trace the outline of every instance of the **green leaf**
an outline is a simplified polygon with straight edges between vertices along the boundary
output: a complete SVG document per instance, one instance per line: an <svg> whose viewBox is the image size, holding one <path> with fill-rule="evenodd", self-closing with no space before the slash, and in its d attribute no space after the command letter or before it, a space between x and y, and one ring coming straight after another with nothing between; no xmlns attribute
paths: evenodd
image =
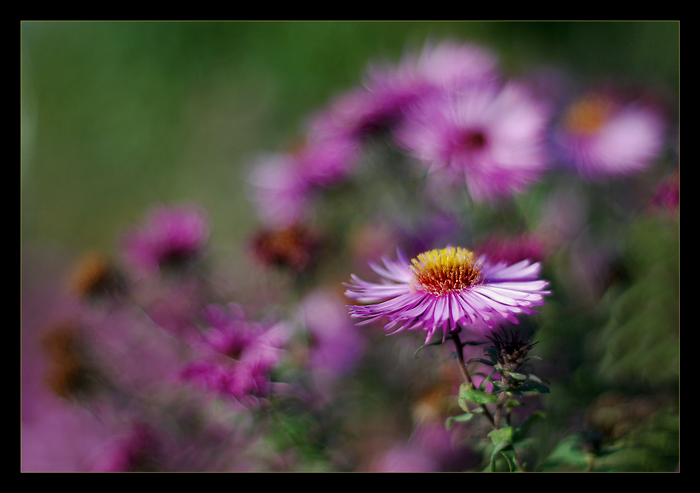
<svg viewBox="0 0 700 493"><path fill-rule="evenodd" d="M466 422L470 420L474 417L474 413L467 412L467 413L461 415L449 417L446 420L445 425L447 430L450 430L454 422Z"/></svg>
<svg viewBox="0 0 700 493"><path fill-rule="evenodd" d="M515 399L510 399L506 401L506 407L512 409L516 407L521 407L525 405L521 402Z"/></svg>
<svg viewBox="0 0 700 493"><path fill-rule="evenodd" d="M528 379L528 376L526 375L514 372L508 372L508 377L519 381L524 381Z"/></svg>
<svg viewBox="0 0 700 493"><path fill-rule="evenodd" d="M506 460L508 464L510 472L521 471L517 464L515 452L512 447L506 448L508 449L501 450L501 454Z"/></svg>
<svg viewBox="0 0 700 493"><path fill-rule="evenodd" d="M474 412L470 409L469 408L467 404L467 401L461 398L458 398L458 403L461 409L467 413L472 413Z"/></svg>
<svg viewBox="0 0 700 493"><path fill-rule="evenodd" d="M494 395L500 394L508 389L508 385L500 381L495 380L493 381L492 382Z"/></svg>
<svg viewBox="0 0 700 493"><path fill-rule="evenodd" d="M511 389L514 394L523 395L527 396L530 395L535 395L543 393L549 393L550 391L548 387L544 385L536 383L531 383L527 382L522 384L516 389Z"/></svg>
<svg viewBox="0 0 700 493"><path fill-rule="evenodd" d="M491 431L488 435L494 444L490 460L491 471L495 472L496 459L499 453L510 451L512 452L512 437L513 431L512 427L508 426ZM510 469L512 472L514 468L511 464L511 460L515 463L514 458L514 454L510 461L508 455L503 454L507 461Z"/></svg>
<svg viewBox="0 0 700 493"><path fill-rule="evenodd" d="M459 395L459 399L480 404L494 403L497 402L498 398L496 395L489 394L481 390L475 389L466 384L463 384L460 388Z"/></svg>
<svg viewBox="0 0 700 493"><path fill-rule="evenodd" d="M548 383L548 382L540 378L533 374L528 374L527 376L527 380L531 382L533 382L544 385Z"/></svg>
<svg viewBox="0 0 700 493"><path fill-rule="evenodd" d="M487 435L491 438L494 445L498 445L500 443L507 442L508 444L512 443L513 433L513 429L511 426L507 426L497 429L493 430Z"/></svg>

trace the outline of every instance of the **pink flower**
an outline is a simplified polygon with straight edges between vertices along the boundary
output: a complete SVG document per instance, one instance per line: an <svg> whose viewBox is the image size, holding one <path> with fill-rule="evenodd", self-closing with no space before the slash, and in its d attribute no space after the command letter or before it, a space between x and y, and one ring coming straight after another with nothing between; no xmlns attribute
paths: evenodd
<svg viewBox="0 0 700 493"><path fill-rule="evenodd" d="M309 133L305 143L294 155L298 172L302 179L314 185L323 187L332 185L346 179L353 169L359 158L359 142L351 135L345 133L328 131L325 135Z"/></svg>
<svg viewBox="0 0 700 493"><path fill-rule="evenodd" d="M494 81L498 78L497 65L497 58L489 51L477 46L448 41L438 44L427 43L420 54L408 53L397 67L375 64L370 66L365 81L366 88L382 105L386 116L405 110L419 99L437 92L458 90L472 84Z"/></svg>
<svg viewBox="0 0 700 493"><path fill-rule="evenodd" d="M543 296L550 293L544 289L549 283L538 279L540 265L526 260L510 265L503 262L493 263L485 256L478 257L464 248L447 247L441 250L434 250L421 254L409 262L400 252L397 262L383 257L384 266L372 265L373 270L383 278L381 283L366 282L353 275L353 284L347 284L346 296L367 305L349 306L351 317L365 319L358 324L365 324L382 319L388 320L383 330L397 331L419 329L426 331L426 343L430 341L436 333L442 332L443 342L449 332L458 332L463 328L478 327L484 324L490 328L505 320L518 323L516 315L536 313L531 308L544 304Z"/></svg>
<svg viewBox="0 0 700 493"><path fill-rule="evenodd" d="M428 168L430 180L442 186L465 182L473 199L479 201L521 192L538 178L548 164L548 157L545 137L549 116L547 108L532 97L523 86L513 83L501 87L495 84L479 84L460 91L425 100L407 115L406 123L395 131L398 143Z"/></svg>
<svg viewBox="0 0 700 493"><path fill-rule="evenodd" d="M427 43L420 54L408 53L399 65L374 63L370 65L364 79L364 87L353 89L338 96L311 122L309 135L318 137L341 136L352 139L359 139L384 127L391 126L401 118L404 111L421 99L436 92L454 90L470 84L498 79L497 58L489 51L478 46L447 41L439 44Z"/></svg>
<svg viewBox="0 0 700 493"><path fill-rule="evenodd" d="M625 102L620 98L604 92L587 94L570 104L556 132L555 140L563 160L577 169L580 174L589 179L599 179L641 172L650 166L663 150L665 134L665 122L660 112L646 104L638 102Z"/></svg>
<svg viewBox="0 0 700 493"><path fill-rule="evenodd" d="M201 254L208 240L210 231L208 215L198 206L186 206L159 207L152 210L148 215L142 227L127 235L124 244L126 256L133 265L148 273L156 272L165 265L191 260Z"/></svg>
<svg viewBox="0 0 700 493"><path fill-rule="evenodd" d="M358 330L348 318L346 309L342 299L327 291L317 291L304 298L301 307L301 317L308 331L310 340L310 365L314 368L325 371L334 376L342 375L352 370L362 356L365 344L365 340Z"/></svg>
<svg viewBox="0 0 700 493"><path fill-rule="evenodd" d="M280 362L286 352L282 348L290 336L290 327L282 322L273 325L261 324L244 320L240 308L236 305L230 304L225 307L210 305L205 312L205 320L210 326L204 331L200 347L202 354L186 366L180 373L180 379L194 383L217 394L227 395L241 400L247 396L265 396L269 392L270 382L270 370Z"/></svg>

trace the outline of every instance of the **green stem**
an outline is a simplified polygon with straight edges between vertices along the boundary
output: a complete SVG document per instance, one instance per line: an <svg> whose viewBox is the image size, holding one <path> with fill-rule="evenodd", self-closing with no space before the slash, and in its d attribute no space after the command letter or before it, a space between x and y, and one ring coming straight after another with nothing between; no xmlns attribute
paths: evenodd
<svg viewBox="0 0 700 493"><path fill-rule="evenodd" d="M460 371L469 385L473 388L475 388L473 381L467 369L464 358L463 351L463 345L457 333L453 332L449 333L456 347L456 352L459 364ZM496 429L494 419L485 404L480 404L483 413Z"/></svg>
<svg viewBox="0 0 700 493"><path fill-rule="evenodd" d="M500 424L503 404L506 396L506 392L504 392L500 394L497 402L497 406L494 419L494 428L496 429L500 428Z"/></svg>

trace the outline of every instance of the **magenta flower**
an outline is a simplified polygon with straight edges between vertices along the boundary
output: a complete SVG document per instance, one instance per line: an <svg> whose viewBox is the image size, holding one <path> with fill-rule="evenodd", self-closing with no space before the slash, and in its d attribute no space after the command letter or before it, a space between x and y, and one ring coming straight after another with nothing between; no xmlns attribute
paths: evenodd
<svg viewBox="0 0 700 493"><path fill-rule="evenodd" d="M286 353L282 348L290 336L290 328L283 322L271 325L255 323L245 320L238 305L230 304L225 307L210 305L205 312L205 321L210 327L204 331L201 346L201 355L183 369L179 375L182 380L194 383L205 389L221 395L226 395L240 400L250 396L258 397L267 395L270 387L270 370L279 363Z"/></svg>
<svg viewBox="0 0 700 493"><path fill-rule="evenodd" d="M465 182L472 198L480 201L523 191L528 185L537 180L548 164L548 156L545 139L549 116L548 108L532 97L523 86L513 83L502 86L493 83L473 85L466 89L426 100L407 115L405 124L395 130L398 143L429 168L429 178L441 186Z"/></svg>
<svg viewBox="0 0 700 493"><path fill-rule="evenodd" d="M300 314L308 332L310 343L309 365L313 368L321 370L333 376L339 376L350 372L356 365L364 353L365 341L363 336L347 317L347 313L341 297L325 291L317 290L305 298L301 304Z"/></svg>
<svg viewBox="0 0 700 493"><path fill-rule="evenodd" d="M375 98L376 103L374 114L393 115L416 103L420 99L437 92L458 90L476 83L490 82L498 79L498 60L491 52L478 46L447 41L439 44L427 43L420 54L408 53L397 67L375 64L371 65L365 79L365 87ZM383 111L377 111L381 107Z"/></svg>
<svg viewBox="0 0 700 493"><path fill-rule="evenodd" d="M624 103L618 98L602 93L595 93L586 96L572 103L566 111L555 135L556 143L563 160L577 169L580 174L589 179L599 179L630 174L642 171L650 166L663 150L665 129L665 122L660 112L648 105L637 103Z"/></svg>
<svg viewBox="0 0 700 493"><path fill-rule="evenodd" d="M195 206L156 207L149 214L143 226L138 230L128 235L125 240L125 254L132 264L146 272L151 273L168 264L177 263L196 258L203 250L208 240L210 231L208 214L200 208Z"/></svg>
<svg viewBox="0 0 700 493"><path fill-rule="evenodd" d="M409 262L399 251L397 261L383 257L384 267L371 263L372 269L383 278L382 283L366 282L353 275L353 284L347 284L346 296L369 305L349 306L351 317L365 319L358 324L366 324L384 318L388 321L383 329L397 332L402 330L423 329L427 332L426 343L432 339L435 333L441 330L443 341L450 332L457 332L472 325L478 326L484 324L490 328L505 320L518 323L516 315L536 313L531 308L544 304L543 296L550 293L544 289L549 283L538 279L541 264L525 260L511 265L504 263L491 263L486 256L478 257L468 250L460 247L448 247L441 250L433 250L421 254Z"/></svg>
<svg viewBox="0 0 700 493"><path fill-rule="evenodd" d="M329 132L325 134L316 134L309 132L306 142L296 153L294 157L298 171L302 179L314 185L323 187L332 185L346 178L352 171L358 161L360 146L353 136L342 132Z"/></svg>
<svg viewBox="0 0 700 493"><path fill-rule="evenodd" d="M494 81L500 77L497 57L492 51L480 46L469 44L462 44L452 41L447 41L437 44L427 43L415 63L416 70L431 86L449 90L457 90L470 84Z"/></svg>

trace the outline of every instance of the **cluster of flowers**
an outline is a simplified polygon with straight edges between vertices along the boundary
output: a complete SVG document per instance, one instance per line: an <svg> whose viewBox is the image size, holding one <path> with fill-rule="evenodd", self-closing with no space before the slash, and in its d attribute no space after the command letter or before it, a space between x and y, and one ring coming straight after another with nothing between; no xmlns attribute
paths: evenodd
<svg viewBox="0 0 700 493"><path fill-rule="evenodd" d="M382 132L402 154L412 159L404 173L422 168L430 190L442 196L466 188L473 202L492 203L526 191L549 170L558 167L575 171L585 179L596 180L638 173L648 168L665 149L667 125L661 106L648 99L606 87L577 90L560 85L553 93L570 95L560 99L544 92L536 83L504 77L496 54L479 46L448 41L426 45L420 53L407 55L399 64L371 65L363 85L340 95L308 121L302 145L287 153L261 156L252 171L253 196L262 222L269 228L282 232L312 221L313 200L326 189L353 177L373 136ZM541 247L535 239L522 239L518 245L505 245L503 241L484 242L478 256L466 249L449 247L425 252L410 261L399 252L398 260L383 259L384 266L372 265L372 269L384 279L381 284L368 283L354 276L346 295L354 300L372 305L351 307L351 315L368 323L387 317L386 330L425 329L427 343L437 331L443 339L466 325L485 335L503 320L517 323L516 315L534 313L531 308L543 303L547 283L539 279Z"/></svg>
<svg viewBox="0 0 700 493"><path fill-rule="evenodd" d="M302 144L290 152L260 156L250 177L261 219L269 226L285 226L305 220L314 197L325 188L336 185L351 176L361 159L369 136L388 129L394 143L424 170L431 185L442 195L450 187L466 187L474 201L491 201L524 191L551 167L568 166L590 180L637 173L648 168L664 149L667 123L661 107L650 98L604 86L580 90L558 83L557 90L548 89L548 93L537 84L507 78L501 73L497 56L483 47L447 41L439 44L429 44L418 54L409 54L397 65L371 65L365 77L364 86L341 94L307 123ZM551 94L567 94L555 99Z"/></svg>

